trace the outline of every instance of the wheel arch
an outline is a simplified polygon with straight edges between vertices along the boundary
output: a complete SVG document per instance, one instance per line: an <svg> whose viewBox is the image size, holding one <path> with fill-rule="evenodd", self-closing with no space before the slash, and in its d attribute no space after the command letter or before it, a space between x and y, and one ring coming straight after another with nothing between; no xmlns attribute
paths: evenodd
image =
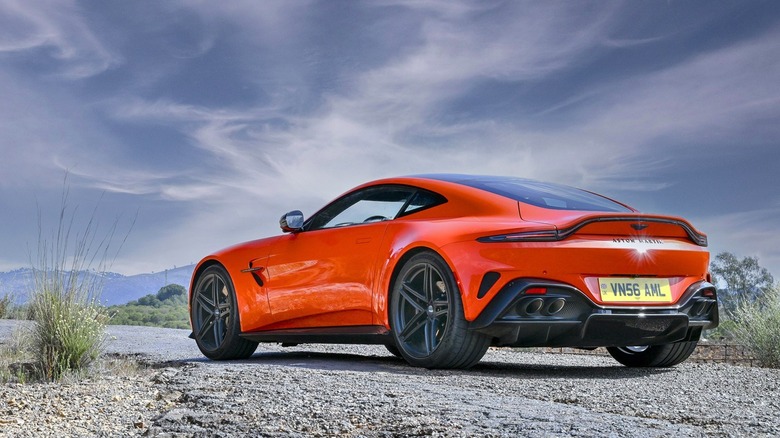
<svg viewBox="0 0 780 438"><path fill-rule="evenodd" d="M196 268L193 273L191 278L188 296L188 300L192 300L192 295L195 289L197 281L204 271L210 267L216 265L220 266L227 271L227 268L219 261L215 259L208 259L201 262Z"/></svg>
<svg viewBox="0 0 780 438"><path fill-rule="evenodd" d="M197 285L197 282L204 271L212 266L220 266L227 272L226 267L219 261L215 259L208 259L201 261L193 272L190 283L188 294L187 308L190 325L193 329L192 312L192 300L195 289ZM190 333L190 338L194 338L194 333Z"/></svg>
<svg viewBox="0 0 780 438"><path fill-rule="evenodd" d="M395 282L400 271L405 263L411 258L416 255L420 253L427 252L433 252L439 255L438 251L437 251L430 247L426 246L418 246L409 249L398 258L394 265L385 291L384 291L388 296Z"/></svg>
<svg viewBox="0 0 780 438"><path fill-rule="evenodd" d="M454 267L452 262L442 250L438 249L431 245L421 244L406 249L393 263L388 280L383 285L383 289L381 292L384 296L384 308L382 311L383 324L389 328L389 303L391 291L400 271L408 260L420 253L429 252L437 255L446 263L453 275L457 284L461 298L463 299L464 295L462 283L457 271Z"/></svg>

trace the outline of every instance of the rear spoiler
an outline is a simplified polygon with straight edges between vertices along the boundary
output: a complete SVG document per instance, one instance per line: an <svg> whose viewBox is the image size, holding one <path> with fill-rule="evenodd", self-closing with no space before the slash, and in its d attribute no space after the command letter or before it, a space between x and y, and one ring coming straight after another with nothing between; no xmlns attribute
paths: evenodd
<svg viewBox="0 0 780 438"><path fill-rule="evenodd" d="M624 216L607 216L605 217L594 217L586 219L567 228L561 229L549 229L498 235L478 238L478 242L488 243L534 241L557 241L565 239L587 225L602 222L634 222L640 225L644 223L659 223L675 225L681 227L695 244L704 247L708 247L708 241L707 236L699 232L686 222L678 219L658 217ZM641 231L640 227L637 231Z"/></svg>

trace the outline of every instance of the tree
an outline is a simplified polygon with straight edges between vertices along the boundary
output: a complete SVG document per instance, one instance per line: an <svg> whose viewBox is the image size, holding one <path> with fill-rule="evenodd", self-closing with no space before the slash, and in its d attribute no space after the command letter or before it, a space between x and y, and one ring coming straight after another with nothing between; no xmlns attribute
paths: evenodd
<svg viewBox="0 0 780 438"><path fill-rule="evenodd" d="M160 300L154 295L150 294L140 298L137 300L138 305L144 306L155 307L159 307L161 304Z"/></svg>
<svg viewBox="0 0 780 438"><path fill-rule="evenodd" d="M174 298L183 298L186 302L187 290L183 286L176 284L170 284L163 287L157 292L156 297L161 301L166 301L170 300Z"/></svg>
<svg viewBox="0 0 780 438"><path fill-rule="evenodd" d="M760 266L757 257L749 257L740 258L729 252L722 252L717 255L711 265L711 271L718 283L725 284L725 288L719 289L719 298L727 315L732 316L741 303L754 303L774 287L774 279L767 269Z"/></svg>

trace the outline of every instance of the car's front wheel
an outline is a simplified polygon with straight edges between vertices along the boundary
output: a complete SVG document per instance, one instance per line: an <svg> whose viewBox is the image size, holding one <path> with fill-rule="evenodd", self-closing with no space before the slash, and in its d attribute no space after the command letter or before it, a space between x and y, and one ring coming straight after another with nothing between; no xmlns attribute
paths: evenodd
<svg viewBox="0 0 780 438"><path fill-rule="evenodd" d="M482 334L469 330L464 315L460 292L451 270L444 260L434 252L425 252L414 255L402 266L392 287L390 301L390 322L395 344L401 356L412 365L430 368L467 368L477 363L485 353L490 343L490 338Z"/></svg>
<svg viewBox="0 0 780 438"><path fill-rule="evenodd" d="M670 367L678 364L684 361L692 354L698 343L697 339L692 341L685 341L662 345L650 346L642 346L608 347L607 349L611 356L623 365L631 367Z"/></svg>
<svg viewBox="0 0 780 438"><path fill-rule="evenodd" d="M388 352L395 356L399 358L403 358L403 357L399 349L394 345L389 344L385 344L385 346Z"/></svg>
<svg viewBox="0 0 780 438"><path fill-rule="evenodd" d="M249 341L240 337L240 326L235 294L232 282L227 272L222 266L212 265L203 271L198 277L196 281L191 303L191 318L194 337L199 348L206 357L216 360L243 359L250 357L257 347L258 343Z"/></svg>

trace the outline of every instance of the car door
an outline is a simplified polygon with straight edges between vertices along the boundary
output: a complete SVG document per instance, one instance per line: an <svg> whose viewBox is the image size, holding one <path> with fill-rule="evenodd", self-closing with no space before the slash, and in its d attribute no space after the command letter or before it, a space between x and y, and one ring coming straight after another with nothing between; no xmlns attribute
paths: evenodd
<svg viewBox="0 0 780 438"><path fill-rule="evenodd" d="M413 194L413 189L401 186L376 186L350 193L338 199L313 216L306 224L303 231L284 236L272 248L266 271L268 300L276 329L365 325L373 324L373 289L377 273L376 265L388 255L380 253L388 221L394 219Z"/></svg>

